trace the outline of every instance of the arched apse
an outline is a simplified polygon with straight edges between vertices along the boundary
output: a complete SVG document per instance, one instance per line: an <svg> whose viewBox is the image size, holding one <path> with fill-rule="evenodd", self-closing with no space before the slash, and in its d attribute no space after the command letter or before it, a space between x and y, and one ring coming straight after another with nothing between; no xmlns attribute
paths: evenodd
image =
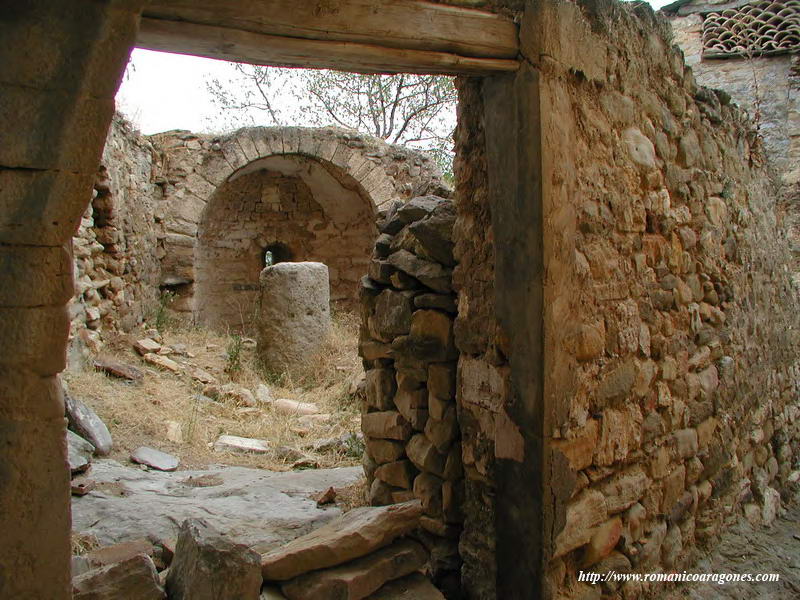
<svg viewBox="0 0 800 600"><path fill-rule="evenodd" d="M375 226L375 206L363 187L351 176L332 164L300 154L284 154L260 158L239 169L217 188L208 201L199 224L195 252L195 269L194 312L199 322L218 329L248 330L258 295L258 277L268 261L313 261L325 263L329 269L332 300L339 305L351 306L356 298L359 278L366 273L374 240L377 234Z"/></svg>
<svg viewBox="0 0 800 600"><path fill-rule="evenodd" d="M160 251L162 286L178 293L173 309L192 312L201 323L241 327L257 284L257 276L251 275L264 267L264 254L270 244L283 244L288 260L321 260L331 268L332 300L339 305L354 304L358 278L366 273L370 248L377 232L372 225L370 244L363 241L363 217L368 211L373 216L393 203L428 194L450 196L451 190L443 183L438 167L428 156L406 147L389 145L379 139L338 128L258 127L241 129L226 136L197 135L187 131L173 131L151 136L161 150L155 177L164 191L160 202L165 233ZM244 225L222 206L233 201L225 196L239 196L240 209L249 205L242 195L254 198L256 187L277 182L287 206L274 205L277 212L290 213L299 219L317 220L309 231L307 222L301 233L298 223L286 218L283 230L270 229L274 234L260 236L243 231L256 225ZM220 254L239 252L245 259L212 277L214 260L210 245L217 223L227 222L229 240L215 239L212 244L234 246L217 248ZM307 209L292 208L291 193L311 197ZM261 219L277 217L267 203L259 201ZM213 307L224 294L227 298L226 318L215 318L223 313ZM279 238L295 235L292 245ZM320 254L323 245L331 249Z"/></svg>

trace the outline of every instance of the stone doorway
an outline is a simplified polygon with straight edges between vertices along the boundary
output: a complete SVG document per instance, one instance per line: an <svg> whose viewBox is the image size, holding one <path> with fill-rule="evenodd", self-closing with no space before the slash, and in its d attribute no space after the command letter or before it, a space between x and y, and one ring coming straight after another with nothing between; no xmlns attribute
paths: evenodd
<svg viewBox="0 0 800 600"><path fill-rule="evenodd" d="M63 408L56 375L64 368L63 349L66 333L65 303L71 294L69 267L64 267L65 245L85 207L84 192L90 189L105 131L113 111L113 94L130 48L134 45L143 2L131 1L96 3L77 14L69 3L37 3L16 9L15 18L2 24L19 43L4 49L14 92L9 102L32 121L21 144L10 143L0 157L4 167L4 252L23 257L19 265L38 265L38 269L15 269L14 284L7 290L9 327L4 334L10 346L25 337L28 349L3 360L3 383L12 391L2 422L9 425L10 461L14 464L0 497L5 530L14 531L8 543L15 548L14 564L1 564L0 581L9 595L69 598L69 539L68 482L63 472L64 452ZM347 46L342 54L341 34L312 45L310 52L296 54L296 37L289 35L279 42L296 55L292 60L275 55L265 59L261 50L245 50L242 59L299 66L326 66L360 70L485 75L517 69L516 27L510 19L478 11L442 7L432 4L421 7L442 18L425 18L415 24L400 15L378 16L401 35L375 56L375 45L385 38L384 26L367 17L363 34L350 35L362 45ZM208 55L182 32L164 31L157 22L162 5L142 21L141 45L153 48L160 40L176 51ZM28 41L33 30L55 32L34 53ZM31 395L42 400L28 412ZM348 17L343 31L351 31L353 19ZM31 485L42 493L30 495ZM22 107L36 107L35 114ZM41 438L34 449L33 438Z"/></svg>

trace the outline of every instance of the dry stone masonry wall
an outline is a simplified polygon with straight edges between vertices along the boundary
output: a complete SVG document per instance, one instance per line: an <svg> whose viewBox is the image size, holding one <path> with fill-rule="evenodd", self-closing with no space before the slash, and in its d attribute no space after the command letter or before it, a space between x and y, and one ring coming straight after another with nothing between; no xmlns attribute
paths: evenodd
<svg viewBox="0 0 800 600"><path fill-rule="evenodd" d="M795 48L775 48L778 54L763 56L752 52L731 55L723 59L710 58L704 47L703 37L710 20L717 19L713 14L707 15L708 3L692 1L684 4L669 14L676 41L684 52L687 64L691 65L698 83L723 90L755 119L758 131L764 143L766 156L781 180L786 201L786 217L788 221L795 259L795 271L800 273L800 213L797 208L797 200L800 195L800 81L800 59ZM768 34L793 31L799 34L798 23L800 16L797 6L782 6L778 3L755 2L742 6L743 11L758 10L758 5L770 5L773 12L768 18L773 26L761 28ZM780 41L785 47L791 36L782 35Z"/></svg>
<svg viewBox="0 0 800 600"><path fill-rule="evenodd" d="M699 549L714 543L732 519L747 517L755 524L769 523L780 509L780 495L798 478L797 289L792 285L785 225L780 218L778 187L771 181L762 146L752 124L726 94L698 86L679 51L669 46L669 28L646 7L622 7L613 2L540 2L521 19L522 48L536 72L525 68L511 81L461 79L456 171L458 216L454 238L459 311L454 330L459 359L457 391L465 484L462 584L473 598L497 598L515 570L525 572L524 544L543 549L544 579L528 588L554 598L640 598L659 590L639 583L594 587L577 581L577 571L679 571L692 565ZM496 103L486 106L494 88L518 95L507 128L530 122L541 136L509 156L509 144L494 147L484 134ZM521 204L543 203L540 223L529 206L500 204L490 171L527 155L536 168L522 173L534 181L531 194L518 196ZM542 304L507 301L516 290L507 278L537 282L537 257L521 241L538 235L543 262ZM542 485L520 494L507 474L514 463L543 473ZM542 323L542 355L513 341L538 318ZM538 385L544 402L532 406L544 423L517 420ZM544 516L539 533L522 532L532 512ZM509 533L508 513L514 514L519 531ZM529 456L541 434L542 454Z"/></svg>
<svg viewBox="0 0 800 600"><path fill-rule="evenodd" d="M679 13L670 13L670 19L676 42L684 52L686 62L691 66L698 83L723 90L731 95L734 101L749 112L756 120L765 143L768 157L774 164L785 184L794 185L800 181L800 122L798 118L797 81L797 53L789 53L790 48L785 48L784 53L772 56L761 56L757 54L734 55L725 59L715 59L704 56L703 33L708 20L716 18L700 12L708 3L689 2L681 6ZM769 18L776 23L766 31L777 32L781 28L797 30L798 13L795 7L793 14L776 14ZM752 10L752 6L747 5L743 9ZM787 13L788 7L784 7L783 12Z"/></svg>
<svg viewBox="0 0 800 600"><path fill-rule="evenodd" d="M729 102L729 95L699 86L679 51L669 46L667 24L644 7L628 9L612 4L581 13L577 6L553 3L529 14L523 28L525 54L539 58L544 164L543 205L544 291L545 505L556 506L551 523L545 523L544 544L550 544L547 584L552 592L575 598L588 591L576 578L577 569L628 571L680 570L692 564L696 548L713 544L730 520L745 514L756 523L770 523L780 504L780 496L798 462L798 386L797 289L791 284L786 232L776 217L777 194L765 168L762 149L745 114ZM658 591L638 582L603 587L605 597L637 597ZM575 46L550 46L542 27L556 18Z"/></svg>
<svg viewBox="0 0 800 600"><path fill-rule="evenodd" d="M102 346L102 332L128 331L153 312L157 298L161 268L155 252L159 227L154 217L157 187L151 182L155 151L148 141L134 133L129 125L121 117L115 117L109 131L101 162L95 181L92 200L82 218L77 232L73 239L73 254L75 261L75 295L70 305L71 328L70 333L73 358L78 359L86 350L96 352Z"/></svg>
<svg viewBox="0 0 800 600"><path fill-rule="evenodd" d="M363 283L360 351L366 371L366 397L361 426L366 437L365 470L370 488L370 502L379 506L418 497L425 513L421 520L423 537L431 552L433 579L444 589L452 591L460 586L460 563L457 545L462 523L463 483L460 436L455 396L457 354L454 343L453 326L456 303L452 288L454 204L433 195L391 205L381 216L380 230L369 272Z"/></svg>

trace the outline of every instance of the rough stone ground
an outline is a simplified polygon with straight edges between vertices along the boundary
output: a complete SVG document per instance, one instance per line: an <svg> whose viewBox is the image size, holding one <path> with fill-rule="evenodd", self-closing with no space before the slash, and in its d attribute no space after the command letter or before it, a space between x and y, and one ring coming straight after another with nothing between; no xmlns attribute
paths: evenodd
<svg viewBox="0 0 800 600"><path fill-rule="evenodd" d="M350 467L277 473L253 468L217 465L208 469L170 472L148 471L123 465L113 460L95 460L90 474L96 483L95 489L82 497L72 497L73 531L84 540L93 537L102 546L146 537L165 540L176 537L179 525L187 518L201 518L236 541L247 544L261 553L307 533L342 513L338 505L317 506L315 498L331 486L338 489L354 484L363 476L360 467Z"/></svg>
<svg viewBox="0 0 800 600"><path fill-rule="evenodd" d="M746 520L742 519L723 533L719 544L710 554L701 557L692 572L705 573L776 573L780 575L780 582L752 583L727 583L723 585L707 583L686 583L662 596L663 600L750 600L754 598L761 600L787 600L800 598L800 526L800 495L796 495L784 514L770 527L751 526Z"/></svg>

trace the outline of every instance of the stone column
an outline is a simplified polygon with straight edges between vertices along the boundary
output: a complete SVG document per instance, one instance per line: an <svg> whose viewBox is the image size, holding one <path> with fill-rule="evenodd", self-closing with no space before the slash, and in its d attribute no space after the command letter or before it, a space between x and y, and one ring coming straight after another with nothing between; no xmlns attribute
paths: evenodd
<svg viewBox="0 0 800 600"><path fill-rule="evenodd" d="M0 598L70 599L70 496L66 453L64 407L56 374L64 368L68 321L65 305L73 292L71 238L91 195L92 183L114 107L114 96L134 40L141 1L110 1L76 2L33 0L22 3L5 3L0 22L0 125L3 142L0 146L0 397L0 537Z"/></svg>
<svg viewBox="0 0 800 600"><path fill-rule="evenodd" d="M277 373L288 371L304 366L313 360L330 333L331 326L330 305L330 285L327 265L315 262L284 262L264 269L259 277L260 289L256 327L259 359L267 370Z"/></svg>

